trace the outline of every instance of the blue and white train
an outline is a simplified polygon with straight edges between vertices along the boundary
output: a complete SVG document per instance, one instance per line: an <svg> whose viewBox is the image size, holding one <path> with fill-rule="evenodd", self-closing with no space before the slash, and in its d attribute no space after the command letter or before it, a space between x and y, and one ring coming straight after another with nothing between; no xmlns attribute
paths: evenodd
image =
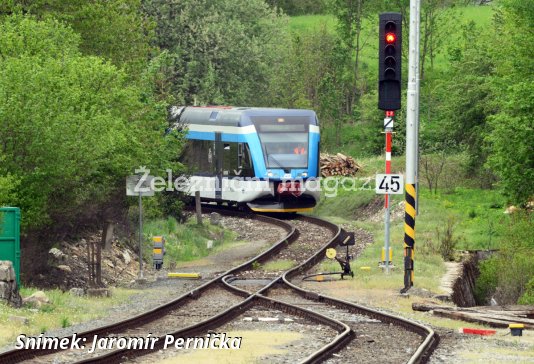
<svg viewBox="0 0 534 364"><path fill-rule="evenodd" d="M215 107L174 107L171 111L171 119L174 123L174 127L186 130L187 141L182 154L181 161L190 168L187 192L192 196L198 190L203 201L226 202L230 204L246 205L255 212L295 212L310 211L316 204L320 195L318 179L320 135L318 121L315 112L310 110L238 107Z"/></svg>

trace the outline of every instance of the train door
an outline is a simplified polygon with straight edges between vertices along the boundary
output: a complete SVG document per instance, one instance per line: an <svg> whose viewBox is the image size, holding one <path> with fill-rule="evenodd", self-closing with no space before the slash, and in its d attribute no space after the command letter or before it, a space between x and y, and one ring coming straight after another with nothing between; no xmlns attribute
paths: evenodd
<svg viewBox="0 0 534 364"><path fill-rule="evenodd" d="M255 177L249 149L246 143L232 142L223 142L223 153L222 157L223 163L222 192L222 200L241 202L247 201L254 192L254 181L251 181L251 177Z"/></svg>
<svg viewBox="0 0 534 364"><path fill-rule="evenodd" d="M215 198L219 200L222 199L223 173L224 146L222 142L222 136L220 132L216 132L215 135Z"/></svg>

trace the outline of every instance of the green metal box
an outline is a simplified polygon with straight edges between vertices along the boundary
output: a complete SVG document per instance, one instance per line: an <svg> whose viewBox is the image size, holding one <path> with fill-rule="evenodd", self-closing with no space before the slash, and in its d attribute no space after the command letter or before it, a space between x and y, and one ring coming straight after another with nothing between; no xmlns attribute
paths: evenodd
<svg viewBox="0 0 534 364"><path fill-rule="evenodd" d="M16 274L17 284L20 288L20 209L13 207L2 207L0 210L0 260L7 260L12 261Z"/></svg>

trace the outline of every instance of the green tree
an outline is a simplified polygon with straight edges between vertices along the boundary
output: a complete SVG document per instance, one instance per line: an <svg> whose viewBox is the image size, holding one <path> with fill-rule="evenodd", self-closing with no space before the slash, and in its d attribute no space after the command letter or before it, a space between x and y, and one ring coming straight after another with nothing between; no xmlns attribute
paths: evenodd
<svg viewBox="0 0 534 364"><path fill-rule="evenodd" d="M494 63L490 49L486 46L491 36L490 32L485 32L472 22L463 26L461 37L453 42L449 50L450 69L446 72L439 73L442 79L437 79L435 75L429 74L428 92L432 95L434 101L433 112L423 119L422 134L427 144L434 145L446 146L449 151L466 151L469 157L467 169L471 175L487 176L480 181L485 182L484 186L489 187L492 180L485 174L484 165L489 151L485 147L484 139L488 131L487 118L492 112L492 103L493 95L491 85L494 69ZM426 147L427 151L432 152L431 148Z"/></svg>
<svg viewBox="0 0 534 364"><path fill-rule="evenodd" d="M529 45L533 34L534 18L534 9L523 1L511 0L502 1L502 10L497 15L498 34L496 41L499 45L495 50L496 65L495 70L496 76L493 83L494 103L497 112L490 118L491 132L488 138L491 146L491 155L489 164L501 178L500 182L506 195L515 203L525 203L534 196L534 186L528 182L534 180L534 146L532 142L534 135L534 122L531 117L534 112L534 74L531 70L534 51Z"/></svg>
<svg viewBox="0 0 534 364"><path fill-rule="evenodd" d="M268 91L271 68L281 60L279 46L285 41L284 28L284 18L280 16L262 0L223 0L219 1L197 0L189 0L178 2L171 2L163 0L146 0L145 5L145 12L156 21L156 44L160 49L167 50L169 55L164 69L175 102L187 104L213 104L228 103L238 105L255 105L267 103L264 96Z"/></svg>
<svg viewBox="0 0 534 364"><path fill-rule="evenodd" d="M157 157L168 159L167 151L160 146L168 141L162 137L165 120L165 108L150 97L150 90L143 90L129 82L125 73L110 63L96 57L83 56L78 48L80 37L66 26L52 19L41 21L18 15L4 19L0 27L0 43L2 50L2 60L0 64L0 97L4 100L0 105L0 152L4 157L1 168L19 182L16 192L16 204L23 209L23 223L26 228L40 228L54 222L56 227L69 226L77 221L97 221L106 210L124 207L123 178L141 164L150 166Z"/></svg>
<svg viewBox="0 0 534 364"><path fill-rule="evenodd" d="M143 16L141 9L141 0L119 0L97 1L73 0L66 1L62 0L37 0L33 1L21 0L11 0L4 5L4 13L15 12L22 12L33 15L38 19L46 19L53 18L66 23L70 25L74 31L80 35L81 41L77 43L82 53L86 55L96 55L110 60L114 65L126 68L129 76L134 77L141 73L145 66L151 51L149 42L153 34L153 22L148 18Z"/></svg>
<svg viewBox="0 0 534 364"><path fill-rule="evenodd" d="M326 12L327 8L327 0L267 0L266 2L271 6L281 10L285 13L291 16L310 14L320 14Z"/></svg>

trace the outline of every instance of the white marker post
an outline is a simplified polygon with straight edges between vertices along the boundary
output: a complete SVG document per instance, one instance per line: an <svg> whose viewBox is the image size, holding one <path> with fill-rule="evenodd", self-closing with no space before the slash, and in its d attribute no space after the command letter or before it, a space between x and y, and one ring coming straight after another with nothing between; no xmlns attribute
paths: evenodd
<svg viewBox="0 0 534 364"><path fill-rule="evenodd" d="M145 196L149 197L154 195L154 191L152 188L152 184L153 176L145 175L133 175L126 178L126 192L127 196L138 196L139 200L139 279L143 278L142 250L143 232L143 222L142 197Z"/></svg>

